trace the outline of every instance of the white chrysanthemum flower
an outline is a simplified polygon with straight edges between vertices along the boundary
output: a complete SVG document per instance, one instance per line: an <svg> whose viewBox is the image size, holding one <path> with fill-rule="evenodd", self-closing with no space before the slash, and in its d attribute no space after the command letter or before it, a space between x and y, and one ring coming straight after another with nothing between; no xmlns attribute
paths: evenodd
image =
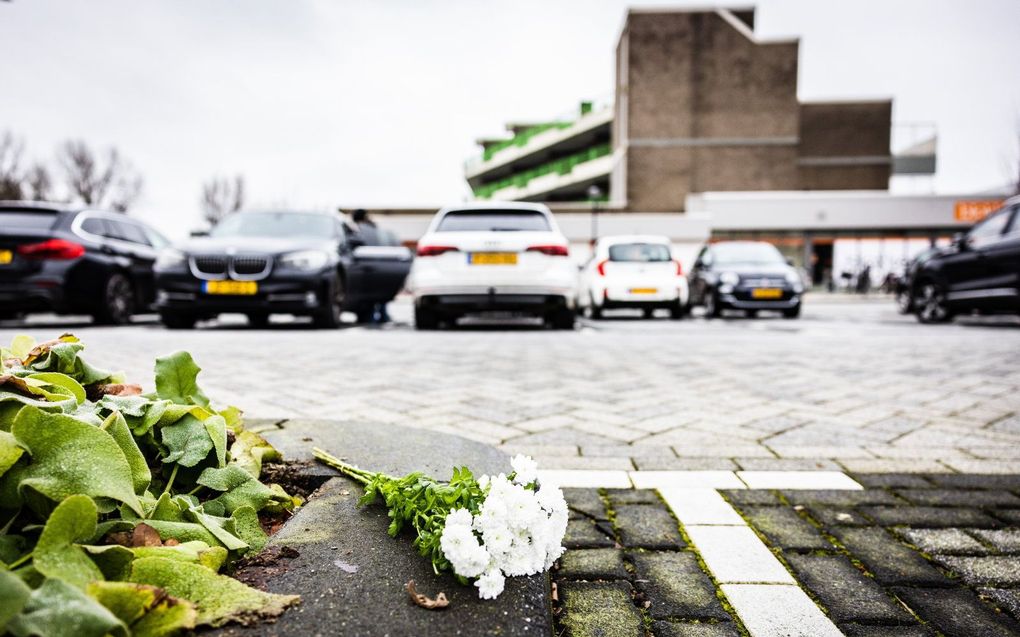
<svg viewBox="0 0 1020 637"><path fill-rule="evenodd" d="M500 561L505 554L511 550L513 542L513 535L505 525L495 524L485 527L482 531L482 535L485 546L494 559Z"/></svg>
<svg viewBox="0 0 1020 637"><path fill-rule="evenodd" d="M482 475L477 481L478 484L482 491L484 491L488 488L490 481L490 477L487 475Z"/></svg>
<svg viewBox="0 0 1020 637"><path fill-rule="evenodd" d="M510 527L517 530L527 530L537 518L544 515L533 492L517 486L511 493L507 494L506 506L507 510L507 520Z"/></svg>
<svg viewBox="0 0 1020 637"><path fill-rule="evenodd" d="M471 526L473 518L472 514L467 509L461 508L452 510L447 516L445 522L445 527L456 526Z"/></svg>
<svg viewBox="0 0 1020 637"><path fill-rule="evenodd" d="M445 527L440 538L440 545L443 553L453 566L455 573L464 577L475 577L481 574L488 565L491 558L485 548L480 545L470 526L456 525Z"/></svg>
<svg viewBox="0 0 1020 637"><path fill-rule="evenodd" d="M479 590L479 597L482 599L495 599L503 592L505 584L505 578L498 568L494 568L489 570L479 577L474 584Z"/></svg>
<svg viewBox="0 0 1020 637"><path fill-rule="evenodd" d="M537 481L537 463L529 456L520 454L512 458L511 464L515 472L514 482L520 485L527 485Z"/></svg>

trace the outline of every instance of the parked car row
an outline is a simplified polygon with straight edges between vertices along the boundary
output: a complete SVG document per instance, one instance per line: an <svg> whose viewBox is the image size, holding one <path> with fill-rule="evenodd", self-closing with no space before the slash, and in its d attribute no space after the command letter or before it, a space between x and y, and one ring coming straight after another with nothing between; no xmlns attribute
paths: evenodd
<svg viewBox="0 0 1020 637"><path fill-rule="evenodd" d="M26 312L54 312L64 314L90 314L101 324L124 324L137 312L156 310L169 328L191 328L197 321L228 312L245 313L253 325L265 324L272 312L311 316L318 327L339 326L342 312L353 311L361 321L369 319L376 305L390 301L401 290L411 263L411 251L398 245L367 245L357 230L335 214L293 212L239 212L225 218L206 236L173 244L144 222L118 214L77 206L19 202L0 202L0 319L14 318Z"/></svg>
<svg viewBox="0 0 1020 637"><path fill-rule="evenodd" d="M949 247L930 249L918 255L908 266L897 293L897 302L901 312L914 314L921 323L941 323L950 321L955 315L975 312L983 314L1020 313L1020 196L1006 201L1002 208L994 212L966 232L956 236Z"/></svg>
<svg viewBox="0 0 1020 637"><path fill-rule="evenodd" d="M492 203L447 207L438 212L420 241L408 281L414 300L416 328L429 330L473 312L508 312L537 316L554 328L571 329L579 312L598 319L606 309L637 308L650 317L656 309L667 309L675 319L685 316L692 305L705 305L707 317L718 317L724 309L742 310L751 316L762 310L780 311L788 318L798 317L804 288L799 275L774 246L760 242L729 242L705 246L687 277L667 237L642 235L606 237L596 242L592 256L579 272L569 257L568 243L548 208L540 204Z"/></svg>

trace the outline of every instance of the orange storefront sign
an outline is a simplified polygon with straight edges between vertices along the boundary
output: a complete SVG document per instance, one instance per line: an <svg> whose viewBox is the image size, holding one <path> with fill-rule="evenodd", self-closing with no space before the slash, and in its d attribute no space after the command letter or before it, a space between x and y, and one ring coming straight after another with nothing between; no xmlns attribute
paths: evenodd
<svg viewBox="0 0 1020 637"><path fill-rule="evenodd" d="M1003 205L1003 200L999 199L997 200L962 200L956 202L954 210L954 216L957 221L968 223L975 223L983 219Z"/></svg>

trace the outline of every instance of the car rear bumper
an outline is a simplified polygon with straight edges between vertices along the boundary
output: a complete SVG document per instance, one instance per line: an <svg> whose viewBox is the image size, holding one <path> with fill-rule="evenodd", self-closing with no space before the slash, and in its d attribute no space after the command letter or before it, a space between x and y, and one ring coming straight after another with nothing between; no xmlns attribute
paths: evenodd
<svg viewBox="0 0 1020 637"><path fill-rule="evenodd" d="M559 310L573 308L572 298L561 292L536 291L496 292L493 288L492 292L468 292L416 295L416 305L420 308L429 310L442 315L456 315L468 313L493 312L510 312L540 315Z"/></svg>
<svg viewBox="0 0 1020 637"><path fill-rule="evenodd" d="M198 315L214 315L220 313L274 313L307 314L315 312L324 304L329 286L329 278L320 274L311 274L307 276L275 277L257 282L258 286L257 293L250 295L228 295L210 294L204 291L204 282L189 275L164 273L157 276L156 310L162 313L184 313Z"/></svg>
<svg viewBox="0 0 1020 637"><path fill-rule="evenodd" d="M36 277L16 282L0 282L0 314L31 312L63 312L68 310L63 285L60 281L39 278Z"/></svg>
<svg viewBox="0 0 1020 637"><path fill-rule="evenodd" d="M744 295L726 294L720 294L718 300L720 307L743 310L777 310L792 309L801 303L801 295L793 293L784 293L783 298L767 300L756 300L748 298Z"/></svg>

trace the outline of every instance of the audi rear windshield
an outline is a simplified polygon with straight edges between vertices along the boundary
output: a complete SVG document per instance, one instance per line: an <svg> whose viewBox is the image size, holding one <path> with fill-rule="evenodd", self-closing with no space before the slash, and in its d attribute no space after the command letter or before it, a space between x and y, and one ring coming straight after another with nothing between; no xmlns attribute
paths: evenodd
<svg viewBox="0 0 1020 637"><path fill-rule="evenodd" d="M57 212L50 210L43 210L7 209L0 208L0 231L12 232L21 231L44 231L52 228L57 218Z"/></svg>
<svg viewBox="0 0 1020 637"><path fill-rule="evenodd" d="M333 218L323 214L297 213L262 212L258 213L236 213L225 218L210 231L211 237L259 237L296 238L300 237L329 239L335 236L335 223Z"/></svg>
<svg viewBox="0 0 1020 637"><path fill-rule="evenodd" d="M436 229L437 232L444 232L537 231L542 232L552 230L545 214L535 211L501 210L466 210L464 211L452 211L443 216Z"/></svg>
<svg viewBox="0 0 1020 637"><path fill-rule="evenodd" d="M632 244L620 244L609 246L609 260L615 262L668 262L672 258L670 250L668 246L661 244L634 243Z"/></svg>

